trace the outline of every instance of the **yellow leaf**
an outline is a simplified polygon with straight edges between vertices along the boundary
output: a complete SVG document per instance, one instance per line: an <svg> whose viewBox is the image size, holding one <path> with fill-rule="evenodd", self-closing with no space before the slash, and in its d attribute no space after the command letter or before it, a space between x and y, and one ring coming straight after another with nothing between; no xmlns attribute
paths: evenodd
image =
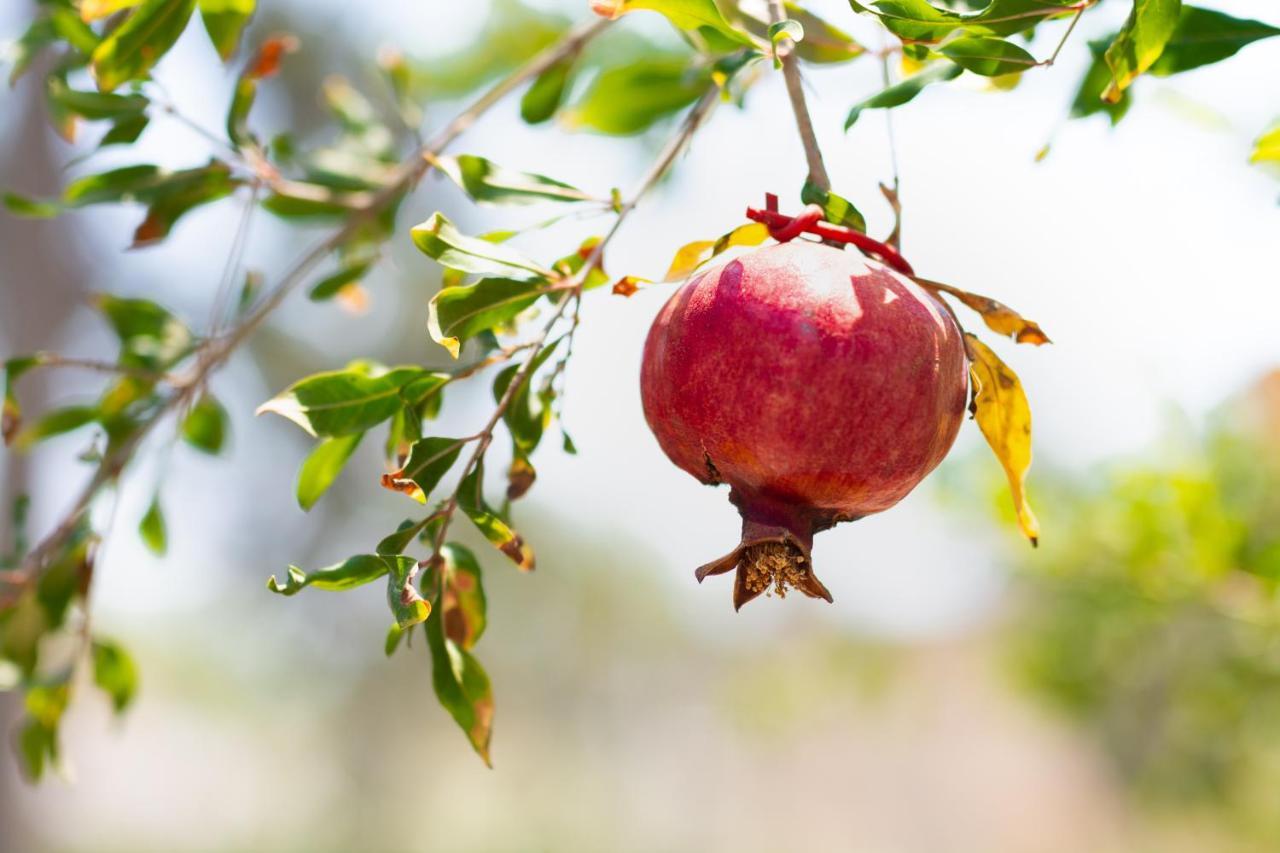
<svg viewBox="0 0 1280 853"><path fill-rule="evenodd" d="M1052 342L1036 322L1024 318L1017 312L995 299L965 291L950 285L916 277L915 281L930 291L943 293L953 296L971 309L979 313L988 327L999 334L1011 337L1017 342L1038 345Z"/></svg>
<svg viewBox="0 0 1280 853"><path fill-rule="evenodd" d="M1256 163L1268 162L1275 163L1280 163L1280 124L1263 134L1256 142L1249 162Z"/></svg>
<svg viewBox="0 0 1280 853"><path fill-rule="evenodd" d="M89 23L109 16L119 11L138 5L142 0L84 0L80 5L81 17L84 22Z"/></svg>
<svg viewBox="0 0 1280 853"><path fill-rule="evenodd" d="M757 246L764 242L769 236L767 227L760 223L748 223L733 230L713 241L697 241L689 243L678 250L663 280L667 282L675 281L685 278L706 262L730 248L741 246Z"/></svg>
<svg viewBox="0 0 1280 853"><path fill-rule="evenodd" d="M1026 496L1025 479L1032 460L1031 437L1031 414L1026 396L1018 377L992 350L971 334L966 335L974 360L969 367L973 388L971 410L978 425L1006 473L1021 530L1035 546L1039 542L1039 525Z"/></svg>

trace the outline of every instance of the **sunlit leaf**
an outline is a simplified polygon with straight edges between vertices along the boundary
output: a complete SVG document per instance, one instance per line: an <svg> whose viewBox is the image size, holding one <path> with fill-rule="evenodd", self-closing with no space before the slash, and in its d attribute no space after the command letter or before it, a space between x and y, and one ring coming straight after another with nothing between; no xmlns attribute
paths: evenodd
<svg viewBox="0 0 1280 853"><path fill-rule="evenodd" d="M1256 140L1250 159L1254 163L1280 163L1280 124L1265 133Z"/></svg>
<svg viewBox="0 0 1280 853"><path fill-rule="evenodd" d="M1004 37L1031 29L1041 22L1053 17L1074 13L1077 0L993 0L981 10L973 13L961 13L937 7L925 0L850 0L850 5L857 11L877 15L888 30L906 42L937 42L959 29L968 35Z"/></svg>
<svg viewBox="0 0 1280 853"><path fill-rule="evenodd" d="M423 598L412 582L416 573L417 561L412 558L398 555L385 555L380 557L388 567L388 584L387 593L388 603L396 623L402 631L426 620L432 612L432 604Z"/></svg>
<svg viewBox="0 0 1280 853"><path fill-rule="evenodd" d="M1223 60L1236 54L1240 49L1258 40L1280 35L1280 28L1255 20L1236 18L1217 11L1190 6L1184 4L1173 32L1159 57L1150 67L1149 73L1159 76L1166 76Z"/></svg>
<svg viewBox="0 0 1280 853"><path fill-rule="evenodd" d="M1112 73L1112 81L1102 93L1103 101L1116 103L1135 78L1146 71L1160 56L1178 23L1182 0L1133 0L1133 7L1128 19L1105 53L1105 60Z"/></svg>
<svg viewBox="0 0 1280 853"><path fill-rule="evenodd" d="M947 61L941 61L930 65L923 70L855 105L851 110L845 120L845 129L850 128L858 119L863 110L876 108L881 109L897 107L910 102L926 87L935 83L951 80L959 76L964 71L960 65Z"/></svg>
<svg viewBox="0 0 1280 853"><path fill-rule="evenodd" d="M363 438L363 431L324 439L312 450L300 467L295 491L298 504L305 511L309 511L332 485Z"/></svg>
<svg viewBox="0 0 1280 853"><path fill-rule="evenodd" d="M530 392L532 377L546 362L557 348L560 338L539 351L530 366L521 385L515 392L503 415L504 421L518 450L526 456L532 453L539 443L543 433L551 421L550 400ZM493 395L495 402L502 401L521 366L515 363L498 373L494 380Z"/></svg>
<svg viewBox="0 0 1280 853"><path fill-rule="evenodd" d="M99 408L92 406L65 406L48 411L35 420L30 426L18 433L12 442L19 450L25 450L46 439L71 432L96 421L100 415Z"/></svg>
<svg viewBox="0 0 1280 853"><path fill-rule="evenodd" d="M627 135L640 133L662 119L693 103L712 85L711 72L705 68L693 67L686 57L646 59L607 69L598 75L581 99L566 113L566 121L572 126L583 126L608 134Z"/></svg>
<svg viewBox="0 0 1280 853"><path fill-rule="evenodd" d="M988 327L999 334L1013 338L1016 342L1039 345L1052 342L1038 324L1023 317L1017 312L997 300L938 282L915 277L916 282L932 292L949 294L956 298L969 308L979 313Z"/></svg>
<svg viewBox="0 0 1280 853"><path fill-rule="evenodd" d="M1105 61L1105 53L1110 41L1096 41L1088 43L1092 58L1071 105L1070 115L1076 119L1099 113L1105 113L1113 126L1119 123L1132 104L1131 94L1127 90L1120 93L1120 97L1114 102L1103 101L1102 94L1112 82L1112 74Z"/></svg>
<svg viewBox="0 0 1280 853"><path fill-rule="evenodd" d="M459 485L458 505L486 539L506 555L523 571L532 571L535 566L535 558L531 547L504 521L486 504L483 494L483 464L481 461Z"/></svg>
<svg viewBox="0 0 1280 853"><path fill-rule="evenodd" d="M93 296L93 304L104 314L121 341L121 364L161 371L171 368L188 355L194 346L194 336L186 325L163 307L149 300L123 298L103 293Z"/></svg>
<svg viewBox="0 0 1280 853"><path fill-rule="evenodd" d="M5 377L2 402L0 402L0 434L5 445L11 444L20 429L22 420L21 408L16 395L16 383L23 374L42 363L43 359L39 354L10 358L3 363L3 372Z"/></svg>
<svg viewBox="0 0 1280 853"><path fill-rule="evenodd" d="M448 543L441 547L444 576L440 612L446 637L460 648L468 651L472 649L483 633L487 624L485 591L483 587L481 567L474 554L468 548L456 543Z"/></svg>
<svg viewBox="0 0 1280 853"><path fill-rule="evenodd" d="M826 221L865 233L866 229L865 219L859 210L847 199L828 190L824 190L806 180L802 188L801 199L805 204L818 204L824 209L823 217Z"/></svg>
<svg viewBox="0 0 1280 853"><path fill-rule="evenodd" d="M548 292L548 284L544 281L522 281L494 278L487 278L470 285L443 288L432 299L429 306L428 329L433 340L447 349L454 358L458 358L462 343L480 332L510 323L515 317L528 308L544 293Z"/></svg>
<svg viewBox="0 0 1280 853"><path fill-rule="evenodd" d="M420 250L446 267L473 274L498 277L525 282L547 280L555 276L552 272L515 250L501 244L465 235L458 231L444 215L438 212L411 230L411 238Z"/></svg>
<svg viewBox="0 0 1280 853"><path fill-rule="evenodd" d="M762 224L753 222L740 226L713 241L696 241L685 245L677 251L662 281L669 282L681 280L690 275L697 269L711 259L730 248L746 246L757 246L769 238L768 228Z"/></svg>
<svg viewBox="0 0 1280 853"><path fill-rule="evenodd" d="M736 44L750 46L756 44L748 36L734 29L724 17L713 0L592 0L592 8L599 14L615 18L635 10L651 10L663 14L675 27L688 31L695 31L703 27L709 28Z"/></svg>
<svg viewBox="0 0 1280 853"><path fill-rule="evenodd" d="M98 87L103 91L111 91L128 81L143 78L173 45L183 31L195 8L195 0L144 0L93 51L92 65Z"/></svg>
<svg viewBox="0 0 1280 853"><path fill-rule="evenodd" d="M221 58L226 62L234 55L239 44L241 33L254 13L256 6L256 0L198 0L200 15L210 39Z"/></svg>
<svg viewBox="0 0 1280 853"><path fill-rule="evenodd" d="M94 683L107 694L111 701L113 710L118 714L126 710L136 694L138 682L137 669L130 655L117 643L96 637L92 645L93 669Z"/></svg>
<svg viewBox="0 0 1280 853"><path fill-rule="evenodd" d="M284 582L277 581L274 575L269 578L267 586L270 591L287 596L294 595L309 586L328 591L341 591L357 587L379 579L391 571L391 565L380 555L358 555L349 558L341 563L308 573L295 566L289 566Z"/></svg>
<svg viewBox="0 0 1280 853"><path fill-rule="evenodd" d="M436 437L421 438L413 444L402 468L395 472L384 475L382 482L384 486L393 490L415 494L425 501L456 461L465 442L459 439Z"/></svg>
<svg viewBox="0 0 1280 853"><path fill-rule="evenodd" d="M92 22L107 17L121 11L132 8L140 4L143 0L80 0L79 7L81 17L84 22Z"/></svg>
<svg viewBox="0 0 1280 853"><path fill-rule="evenodd" d="M537 77L521 99L520 110L522 119L530 124L539 124L552 118L563 102L577 59L577 55L569 55L550 66Z"/></svg>
<svg viewBox="0 0 1280 853"><path fill-rule="evenodd" d="M1006 473L1021 530L1033 544L1037 544L1040 533L1038 522L1029 504L1025 490L1025 479L1032 460L1031 437L1031 414L1025 393L1017 376L994 352L973 335L966 334L975 359L970 366L970 376L973 386L971 410L978 425Z"/></svg>
<svg viewBox="0 0 1280 853"><path fill-rule="evenodd" d="M1035 58L1020 46L998 38L988 37L963 37L946 42L937 51L965 69L983 76L994 77L1023 71L1037 64Z"/></svg>
<svg viewBox="0 0 1280 853"><path fill-rule="evenodd" d="M153 499L139 525L139 534L144 544L157 556L164 556L167 551L168 538L167 533L167 527L158 494Z"/></svg>
<svg viewBox="0 0 1280 853"><path fill-rule="evenodd" d="M3 196L3 205L12 214L26 218L45 219L56 217L62 209L58 204L50 202L43 202L35 200L7 191Z"/></svg>
<svg viewBox="0 0 1280 853"><path fill-rule="evenodd" d="M810 63L829 64L846 62L863 54L866 50L853 37L793 2L785 2L783 7L786 18L798 23L803 29L803 40L796 44L794 51L799 58ZM768 38L769 22L744 13L742 20L744 27L761 38Z"/></svg>
<svg viewBox="0 0 1280 853"><path fill-rule="evenodd" d="M260 407L256 413L273 412L289 419L314 436L334 436L362 432L392 417L405 402L418 402L450 380L448 374L435 374L416 367L377 369L367 365L358 365L347 369L316 374L299 381Z"/></svg>
<svg viewBox="0 0 1280 853"><path fill-rule="evenodd" d="M524 204L550 200L566 202L589 200L590 196L570 185L544 176L506 169L482 157L470 155L440 156L434 160L435 167L453 181L478 203L508 204Z"/></svg>
<svg viewBox="0 0 1280 853"><path fill-rule="evenodd" d="M215 455L219 454L223 448L228 427L228 417L225 409L211 394L202 395L182 423L182 437L189 445L208 454Z"/></svg>
<svg viewBox="0 0 1280 853"><path fill-rule="evenodd" d="M15 740L15 746L23 774L31 782L39 781L47 769L57 768L60 754L59 735L60 723L69 701L69 687L64 679L53 683L33 686L28 689L24 700L26 713Z"/></svg>

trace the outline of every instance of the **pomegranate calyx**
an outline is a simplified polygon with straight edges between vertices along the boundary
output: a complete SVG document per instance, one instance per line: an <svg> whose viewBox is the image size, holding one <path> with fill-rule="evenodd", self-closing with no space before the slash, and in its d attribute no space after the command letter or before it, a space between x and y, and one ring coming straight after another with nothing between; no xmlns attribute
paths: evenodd
<svg viewBox="0 0 1280 853"><path fill-rule="evenodd" d="M810 204L797 216L790 216L780 213L777 209L776 195L767 194L765 209L748 207L746 213L748 219L766 225L772 238L782 243L789 242L801 233L811 233L829 242L853 245L863 252L874 256L895 270L907 276L914 276L914 269L896 249L853 229L826 221L822 218L823 210L819 205Z"/></svg>

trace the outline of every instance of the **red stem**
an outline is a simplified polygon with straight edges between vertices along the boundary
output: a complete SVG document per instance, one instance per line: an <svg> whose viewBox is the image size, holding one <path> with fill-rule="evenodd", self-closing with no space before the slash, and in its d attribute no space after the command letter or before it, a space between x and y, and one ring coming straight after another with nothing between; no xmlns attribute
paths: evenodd
<svg viewBox="0 0 1280 853"><path fill-rule="evenodd" d="M803 232L815 234L823 239L851 244L864 252L873 254L889 266L907 276L915 275L913 268L896 249L853 229L823 221L821 206L811 204L799 215L794 217L779 213L771 204L769 209L747 208L747 219L764 224L769 228L770 235L780 242L787 242Z"/></svg>

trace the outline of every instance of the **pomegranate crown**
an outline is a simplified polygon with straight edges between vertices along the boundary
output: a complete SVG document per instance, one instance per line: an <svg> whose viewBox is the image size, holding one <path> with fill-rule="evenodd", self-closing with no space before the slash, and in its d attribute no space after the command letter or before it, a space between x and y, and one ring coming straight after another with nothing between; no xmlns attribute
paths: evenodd
<svg viewBox="0 0 1280 853"><path fill-rule="evenodd" d="M914 276L914 269L893 246L876 240L859 231L827 221L823 207L817 204L809 204L795 217L779 213L777 194L766 193L765 209L748 207L746 213L750 220L766 225L772 238L780 242L788 242L803 233L810 233L822 238L824 242L851 244L865 253L870 254L904 275Z"/></svg>

